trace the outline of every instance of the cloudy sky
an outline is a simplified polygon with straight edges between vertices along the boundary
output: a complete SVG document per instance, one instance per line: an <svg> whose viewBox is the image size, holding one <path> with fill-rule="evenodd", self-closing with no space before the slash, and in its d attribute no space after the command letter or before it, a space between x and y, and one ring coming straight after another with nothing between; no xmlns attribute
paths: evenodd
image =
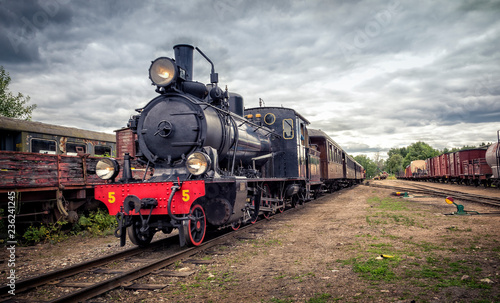
<svg viewBox="0 0 500 303"><path fill-rule="evenodd" d="M423 141L438 149L496 141L500 123L500 1L434 1L374 0L370 1L314 0L274 1L216 0L148 1L64 0L0 0L0 63L12 76L10 91L27 95L38 105L32 120L99 131L110 132L126 125L129 117L156 95L147 75L150 62L160 56L173 56L172 46L183 43L199 46L214 62L222 86L243 96L246 108L258 106L261 97L267 106L281 106L294 108L309 120L312 128L322 129L353 155L365 154L371 157L378 151L383 158L390 148L406 146L417 141ZM210 65L196 53L194 79L201 82L209 82Z"/></svg>

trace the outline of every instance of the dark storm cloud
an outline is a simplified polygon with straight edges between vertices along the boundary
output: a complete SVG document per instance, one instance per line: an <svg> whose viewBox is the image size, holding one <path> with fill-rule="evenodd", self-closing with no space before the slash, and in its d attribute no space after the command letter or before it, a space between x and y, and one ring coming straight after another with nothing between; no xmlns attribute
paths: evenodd
<svg viewBox="0 0 500 303"><path fill-rule="evenodd" d="M63 26L71 20L72 13L65 4L67 1L58 1L54 0L42 1L29 1L21 0L17 1L11 0L0 1L0 26L2 29L0 32L0 62L4 61L16 63L31 63L40 60L40 55L38 46L44 38L44 31L51 26Z"/></svg>
<svg viewBox="0 0 500 303"><path fill-rule="evenodd" d="M74 1L62 0L28 1L0 0L0 62L14 78L10 89L29 95L38 106L34 114L35 120L104 131L110 131L124 126L135 109L143 106L156 95L146 74L151 60L160 56L173 56L172 46L184 42L200 47L214 63L222 86L244 95L246 108L258 106L261 97L268 106L282 106L294 108L309 120L312 128L321 129L352 152L372 154L424 140L437 148L459 146L494 137L499 126L500 56L500 6L498 1L453 1L438 3L431 1L414 2L398 0L382 1L286 1L202 0L182 1ZM196 81L209 82L210 64L195 52L194 76ZM442 141L461 132L461 139Z"/></svg>

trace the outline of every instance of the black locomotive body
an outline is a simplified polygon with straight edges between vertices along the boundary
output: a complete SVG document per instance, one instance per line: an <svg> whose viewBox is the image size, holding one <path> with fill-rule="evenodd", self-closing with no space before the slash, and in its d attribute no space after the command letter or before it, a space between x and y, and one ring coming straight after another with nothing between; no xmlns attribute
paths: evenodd
<svg viewBox="0 0 500 303"><path fill-rule="evenodd" d="M179 231L181 244L200 245L208 228L238 227L246 222L255 222L260 215L268 216L273 213L309 200L321 191L323 185L320 173L320 154L315 146L310 145L306 119L292 109L273 107L261 107L244 110L242 97L218 88L218 76L214 71L212 62L197 48L201 55L212 64L211 84L207 85L192 81L193 46L177 44L174 48L175 60L164 57L156 59L150 67L150 78L160 95L152 100L129 121L129 126L137 137L137 159L155 170L153 176L146 181L134 179L130 171L130 157L126 154L124 158L122 179L114 182L120 166L112 159L105 159L96 167L97 174L112 181L95 187L95 198L105 203L111 215L116 215L119 223L116 234L124 245L126 232L134 244L147 245L157 231L170 232L176 227Z"/></svg>

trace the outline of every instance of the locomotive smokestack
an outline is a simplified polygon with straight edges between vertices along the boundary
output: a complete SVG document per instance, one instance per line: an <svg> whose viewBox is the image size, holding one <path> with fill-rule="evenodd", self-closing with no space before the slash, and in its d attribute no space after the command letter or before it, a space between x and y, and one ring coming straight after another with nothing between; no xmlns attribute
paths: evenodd
<svg viewBox="0 0 500 303"><path fill-rule="evenodd" d="M184 44L180 44L175 46L174 47L174 51L176 64L184 70L186 71L186 75L185 80L190 81L192 80L193 72L193 51L194 47L190 45Z"/></svg>

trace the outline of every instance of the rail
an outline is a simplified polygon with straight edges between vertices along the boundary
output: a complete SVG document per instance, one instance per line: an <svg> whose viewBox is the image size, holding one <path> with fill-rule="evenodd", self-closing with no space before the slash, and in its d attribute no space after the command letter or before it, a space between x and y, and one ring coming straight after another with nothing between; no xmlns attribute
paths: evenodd
<svg viewBox="0 0 500 303"><path fill-rule="evenodd" d="M370 186L382 188L391 189L397 190L403 192L411 192L423 194L428 194L440 197L444 197L453 196L454 198L466 201L480 203L492 206L500 207L500 198L492 197L481 195L466 193L459 191L437 188L420 184L412 184L408 187L387 185L378 184L370 183Z"/></svg>

